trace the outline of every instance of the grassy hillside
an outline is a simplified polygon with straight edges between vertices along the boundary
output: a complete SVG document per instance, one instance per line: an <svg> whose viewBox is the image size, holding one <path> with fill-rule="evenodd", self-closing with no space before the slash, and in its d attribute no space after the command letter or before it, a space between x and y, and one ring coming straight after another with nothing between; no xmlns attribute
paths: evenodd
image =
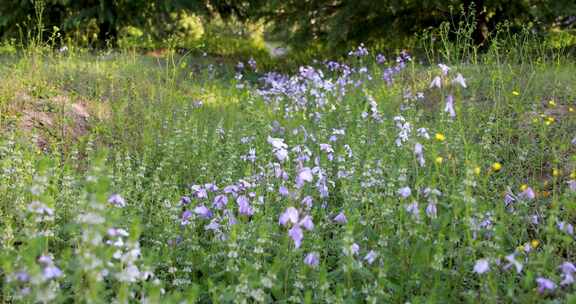
<svg viewBox="0 0 576 304"><path fill-rule="evenodd" d="M0 62L0 302L215 302L335 302L410 303L484 302L522 303L575 301L574 284L576 201L576 63L563 57L509 57L494 52L478 57L476 63L424 64L406 54L386 54L386 59L360 47L342 62L314 61L287 74L274 73L257 62L239 64L218 58L175 55L152 57L128 52L93 54L63 52L4 56Z"/></svg>

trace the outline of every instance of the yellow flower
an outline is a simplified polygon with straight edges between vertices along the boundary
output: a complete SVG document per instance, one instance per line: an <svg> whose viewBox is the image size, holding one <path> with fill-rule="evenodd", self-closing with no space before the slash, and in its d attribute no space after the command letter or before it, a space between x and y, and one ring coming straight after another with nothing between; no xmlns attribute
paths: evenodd
<svg viewBox="0 0 576 304"><path fill-rule="evenodd" d="M532 247L532 248L536 249L539 245L541 243L537 240L535 239L530 242L530 243Z"/></svg>
<svg viewBox="0 0 576 304"><path fill-rule="evenodd" d="M514 90L512 91L512 95L517 96L521 95L520 94L520 93Z"/></svg>
<svg viewBox="0 0 576 304"><path fill-rule="evenodd" d="M528 187L528 185L524 184L523 183L520 187L521 192L522 191L525 191Z"/></svg>
<svg viewBox="0 0 576 304"><path fill-rule="evenodd" d="M441 163L442 165L443 159L441 156L438 156L437 158L436 156L435 162L440 165Z"/></svg>
<svg viewBox="0 0 576 304"><path fill-rule="evenodd" d="M492 164L492 169L496 172L500 171L502 167L502 164L498 163L500 162L496 162Z"/></svg>
<svg viewBox="0 0 576 304"><path fill-rule="evenodd" d="M553 169L552 171L552 175L555 177L558 177L560 173L561 172L557 169Z"/></svg>
<svg viewBox="0 0 576 304"><path fill-rule="evenodd" d="M481 168L477 166L474 168L474 172L476 175L480 175L481 171Z"/></svg>
<svg viewBox="0 0 576 304"><path fill-rule="evenodd" d="M576 110L572 107L569 107L568 110L569 112L573 112Z"/></svg>
<svg viewBox="0 0 576 304"><path fill-rule="evenodd" d="M575 179L576 179L576 171L574 171L570 174L570 178Z"/></svg>
<svg viewBox="0 0 576 304"><path fill-rule="evenodd" d="M549 125L555 122L555 118L552 116L550 116L546 118L545 124L548 125Z"/></svg>
<svg viewBox="0 0 576 304"><path fill-rule="evenodd" d="M435 135L435 139L442 142L443 141L446 139L445 135L441 133L436 133Z"/></svg>
<svg viewBox="0 0 576 304"><path fill-rule="evenodd" d="M555 101L554 100L550 100L548 103L550 106L555 107L556 105Z"/></svg>

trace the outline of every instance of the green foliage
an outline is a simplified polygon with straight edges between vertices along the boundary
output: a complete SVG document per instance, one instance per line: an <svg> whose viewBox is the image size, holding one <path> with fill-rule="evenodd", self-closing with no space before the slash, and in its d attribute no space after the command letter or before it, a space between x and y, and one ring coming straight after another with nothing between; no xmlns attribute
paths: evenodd
<svg viewBox="0 0 576 304"><path fill-rule="evenodd" d="M439 28L447 22L454 26L464 21L472 32L465 34L473 45L487 47L486 40L494 37L498 25L507 22L516 30L528 27L541 33L573 26L574 22L570 17L576 15L576 3L571 0L455 0L395 1L347 0L273 1L255 0L233 1L225 0L195 1L175 0L166 1L126 0L5 0L0 3L0 38L23 38L23 43L28 43L33 38L46 40L54 27L59 28L63 41L85 46L100 46L113 45L150 47L154 44L160 44L169 40L187 48L194 48L198 46L207 23L222 19L231 23L248 22L264 25L268 40L281 41L303 49L319 43L324 49L337 53L361 42L371 45L382 45L389 49L405 47L413 35ZM462 33L441 38L451 43L462 44L457 39L463 37Z"/></svg>
<svg viewBox="0 0 576 304"><path fill-rule="evenodd" d="M129 51L88 54L73 51L46 53L42 56L0 56L0 182L0 302L158 303L207 302L380 303L561 303L573 301L575 285L558 286L554 291L538 292L536 278L545 277L557 283L564 279L559 264L575 260L575 237L557 224L575 224L576 194L567 182L576 180L576 151L574 146L576 81L574 58L546 56L548 45L540 46L530 32L509 33L503 27L490 44L487 52L467 62L459 62L470 33L465 29L441 28L438 35L460 32L462 45L432 43L430 60L451 61L447 74L417 57L400 68L393 53L382 63L377 63L371 48L368 56L348 56L343 73L326 68L323 60L306 62L322 75L287 67L290 90L275 86L276 95L263 96L261 79L267 71L258 60L255 70L246 63L241 72L235 60L227 62L219 57L169 54L164 58L152 58ZM246 192L255 211L252 216L238 215L237 199L230 193L226 211L213 207L214 193L209 191L205 200L190 185L245 185L252 184ZM306 230L301 248L296 248L278 218L290 206L313 217L315 228ZM282 138L290 150L288 160L279 162L268 137ZM303 167L318 167L311 182L295 187L296 176ZM403 146L396 143L402 118L412 130ZM318 194L319 173L330 180L328 198ZM140 44L144 30L126 27L124 34ZM446 95L454 96L455 118L444 111ZM485 273L473 272L479 259L489 260L490 270ZM213 212L210 220L193 213L202 204ZM319 265L307 265L303 259L311 252L318 253ZM67 132L70 123L87 124L80 134ZM66 113L81 106L90 114L79 118ZM114 192L124 197L125 206L108 202ZM507 266L511 254L523 267L521 272ZM523 183L537 194L532 200L522 196ZM459 72L466 77L467 88L452 82ZM421 143L425 165L420 165L414 144ZM408 186L413 190L408 198L399 197L397 189ZM436 202L436 217L425 211L429 202ZM333 218L344 211L348 222L339 224ZM441 88L429 88L434 77L441 77ZM60 276L47 276L54 265L63 272ZM312 207L305 208L301 198L312 196ZM423 189L436 188L442 193L432 197ZM236 224L230 224L225 212L236 214ZM385 82L385 74L397 70L392 82ZM377 255L372 263L365 257L372 249ZM279 186L289 187L290 195L279 194ZM206 229L217 218L219 231ZM418 134L420 126L428 130L430 138ZM505 204L505 194L513 195L513 203ZM180 203L183 195L191 196L191 203ZM188 222L184 222L184 211L193 212ZM353 244L360 245L358 254L352 253ZM216 30L206 25L205 36ZM246 158L254 150L255 160ZM231 34L230 28L216 29ZM48 143L40 147L39 137ZM277 178L285 171L289 178Z"/></svg>
<svg viewBox="0 0 576 304"><path fill-rule="evenodd" d="M283 40L287 39L294 44L304 46L310 41L316 40L327 42L333 46L350 46L361 42L368 43L380 40L395 40L399 37L409 37L426 29L437 28L444 22L458 23L458 21L465 21L474 24L475 28L471 36L475 44L482 44L499 23L509 19L516 27L530 22L540 28L547 28L566 17L576 14L576 2L569 0L532 1L518 0L513 1L485 0L462 0L441 1L437 0L415 1L390 1L350 0L334 1L322 0L300 1L257 1L250 1L256 16L265 18L273 28L274 37ZM466 12L461 18L459 11Z"/></svg>
<svg viewBox="0 0 576 304"><path fill-rule="evenodd" d="M129 28L137 28L156 40L160 40L170 35L191 35L190 39L197 40L202 32L198 17L194 15L207 16L212 14L208 4L202 1L181 1L113 0L81 0L77 1L63 0L8 0L0 2L0 37L8 37L27 38L18 36L23 33L35 30L34 26L41 15L44 30L56 26L61 29L66 38L76 43L98 44L115 43L120 34L125 35ZM43 8L42 12L37 11L39 6Z"/></svg>

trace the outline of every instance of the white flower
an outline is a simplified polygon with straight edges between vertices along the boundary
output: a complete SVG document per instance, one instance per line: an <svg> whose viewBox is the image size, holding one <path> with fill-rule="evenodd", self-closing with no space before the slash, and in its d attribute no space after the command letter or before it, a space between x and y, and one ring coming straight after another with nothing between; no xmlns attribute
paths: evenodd
<svg viewBox="0 0 576 304"><path fill-rule="evenodd" d="M444 111L448 113L450 113L449 114L451 118L455 118L456 116L456 114L454 108L454 99L452 95L448 95L446 99L446 103Z"/></svg>
<svg viewBox="0 0 576 304"><path fill-rule="evenodd" d="M423 153L423 147L420 143L416 143L414 148L414 152L418 160L420 166L423 167L425 164L425 159Z"/></svg>
<svg viewBox="0 0 576 304"><path fill-rule="evenodd" d="M446 65L441 63L439 64L438 65L442 71L443 75L447 75L450 69L451 68Z"/></svg>
<svg viewBox="0 0 576 304"><path fill-rule="evenodd" d="M284 139L280 138L275 138L268 136L267 140L269 144L270 144L276 149L286 149L287 147L288 146L284 143Z"/></svg>
<svg viewBox="0 0 576 304"><path fill-rule="evenodd" d="M459 73L458 73L455 79L453 79L452 83L456 83L461 85L463 88L467 88L466 81L466 79Z"/></svg>
<svg viewBox="0 0 576 304"><path fill-rule="evenodd" d="M429 87L432 88L436 87L437 88L441 88L442 81L440 77L439 76L435 76L437 77L433 78L432 82L431 82Z"/></svg>

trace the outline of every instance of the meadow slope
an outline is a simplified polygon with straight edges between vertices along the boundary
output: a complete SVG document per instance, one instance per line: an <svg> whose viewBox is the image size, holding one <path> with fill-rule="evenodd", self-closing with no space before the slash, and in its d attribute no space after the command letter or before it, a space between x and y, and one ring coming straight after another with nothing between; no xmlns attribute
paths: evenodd
<svg viewBox="0 0 576 304"><path fill-rule="evenodd" d="M370 303L562 303L576 301L574 283L576 252L574 229L576 222L576 65L570 60L504 60L490 55L475 63L425 64L405 53L383 57L359 46L344 61L316 61L282 74L266 70L254 61L232 64L206 57L171 56L152 58L131 53L63 54L3 57L0 63L0 302L113 302L177 303L186 302Z"/></svg>

